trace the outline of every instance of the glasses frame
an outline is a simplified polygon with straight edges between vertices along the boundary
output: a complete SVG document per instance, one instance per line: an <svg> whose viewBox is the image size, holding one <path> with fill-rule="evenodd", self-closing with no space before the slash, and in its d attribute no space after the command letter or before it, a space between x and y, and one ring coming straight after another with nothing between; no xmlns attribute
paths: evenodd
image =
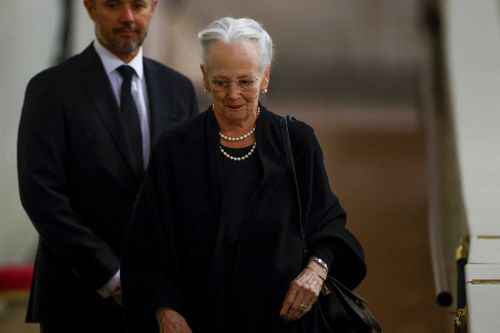
<svg viewBox="0 0 500 333"><path fill-rule="evenodd" d="M236 79L218 78L214 78L210 79L211 89L216 92L227 92L230 87L231 87L233 82L234 82L240 91L245 92L251 92L258 89L258 84L261 78L257 77L244 77L242 78Z"/></svg>

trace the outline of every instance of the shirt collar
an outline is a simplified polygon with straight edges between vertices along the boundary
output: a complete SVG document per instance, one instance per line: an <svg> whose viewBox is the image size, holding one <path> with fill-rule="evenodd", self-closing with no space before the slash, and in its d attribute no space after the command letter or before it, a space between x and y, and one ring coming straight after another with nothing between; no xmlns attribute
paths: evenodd
<svg viewBox="0 0 500 333"><path fill-rule="evenodd" d="M105 70L108 76L117 69L120 65L128 65L132 67L135 71L140 80L142 79L144 74L143 67L143 50L140 46L139 51L135 57L127 64L125 63L115 55L108 50L96 39L94 42L94 46L96 51L101 59Z"/></svg>

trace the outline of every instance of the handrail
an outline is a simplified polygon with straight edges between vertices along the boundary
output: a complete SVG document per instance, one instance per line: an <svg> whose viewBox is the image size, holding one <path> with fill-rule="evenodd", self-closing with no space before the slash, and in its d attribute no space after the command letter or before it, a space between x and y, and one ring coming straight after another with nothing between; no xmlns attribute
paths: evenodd
<svg viewBox="0 0 500 333"><path fill-rule="evenodd" d="M448 276L446 268L446 256L444 248L442 231L443 220L441 212L441 198L439 185L441 182L439 168L438 170L439 161L438 126L436 118L436 113L443 110L443 106L442 61L442 52L440 28L439 15L437 8L428 8L434 11L429 12L432 21L429 25L428 40L430 53L422 71L422 77L420 89L421 97L421 112L426 134L426 141L428 176L428 182L429 186L428 195L428 230L431 259L436 296L437 303L442 306L447 306L451 305L453 298L450 289Z"/></svg>

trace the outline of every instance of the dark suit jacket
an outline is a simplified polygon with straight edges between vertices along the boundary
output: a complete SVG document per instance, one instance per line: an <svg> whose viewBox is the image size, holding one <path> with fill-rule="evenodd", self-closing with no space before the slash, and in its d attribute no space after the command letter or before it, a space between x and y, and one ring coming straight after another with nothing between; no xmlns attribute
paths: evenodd
<svg viewBox="0 0 500 333"><path fill-rule="evenodd" d="M90 323L108 319L116 321L121 312L111 299L105 300L95 292L116 273L120 265L120 247L143 175L143 170L133 170L118 106L102 63L92 44L80 54L69 59L60 65L46 70L35 76L27 86L18 135L18 172L21 201L40 236L27 320L31 322L86 320ZM198 113L193 84L181 74L150 59L144 58L144 67L149 97L152 146L162 133Z"/></svg>

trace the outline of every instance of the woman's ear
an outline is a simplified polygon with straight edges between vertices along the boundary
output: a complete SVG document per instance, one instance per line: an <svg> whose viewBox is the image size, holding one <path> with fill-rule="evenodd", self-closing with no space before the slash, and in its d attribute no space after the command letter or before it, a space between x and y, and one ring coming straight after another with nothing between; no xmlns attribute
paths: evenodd
<svg viewBox="0 0 500 333"><path fill-rule="evenodd" d="M206 69L205 65L201 64L200 65L200 69L202 73L203 81L203 86L205 90L205 91L210 90L210 86Z"/></svg>
<svg viewBox="0 0 500 333"><path fill-rule="evenodd" d="M269 65L265 70L263 74L262 79L260 86L260 90L263 91L267 91L269 86L271 66Z"/></svg>

